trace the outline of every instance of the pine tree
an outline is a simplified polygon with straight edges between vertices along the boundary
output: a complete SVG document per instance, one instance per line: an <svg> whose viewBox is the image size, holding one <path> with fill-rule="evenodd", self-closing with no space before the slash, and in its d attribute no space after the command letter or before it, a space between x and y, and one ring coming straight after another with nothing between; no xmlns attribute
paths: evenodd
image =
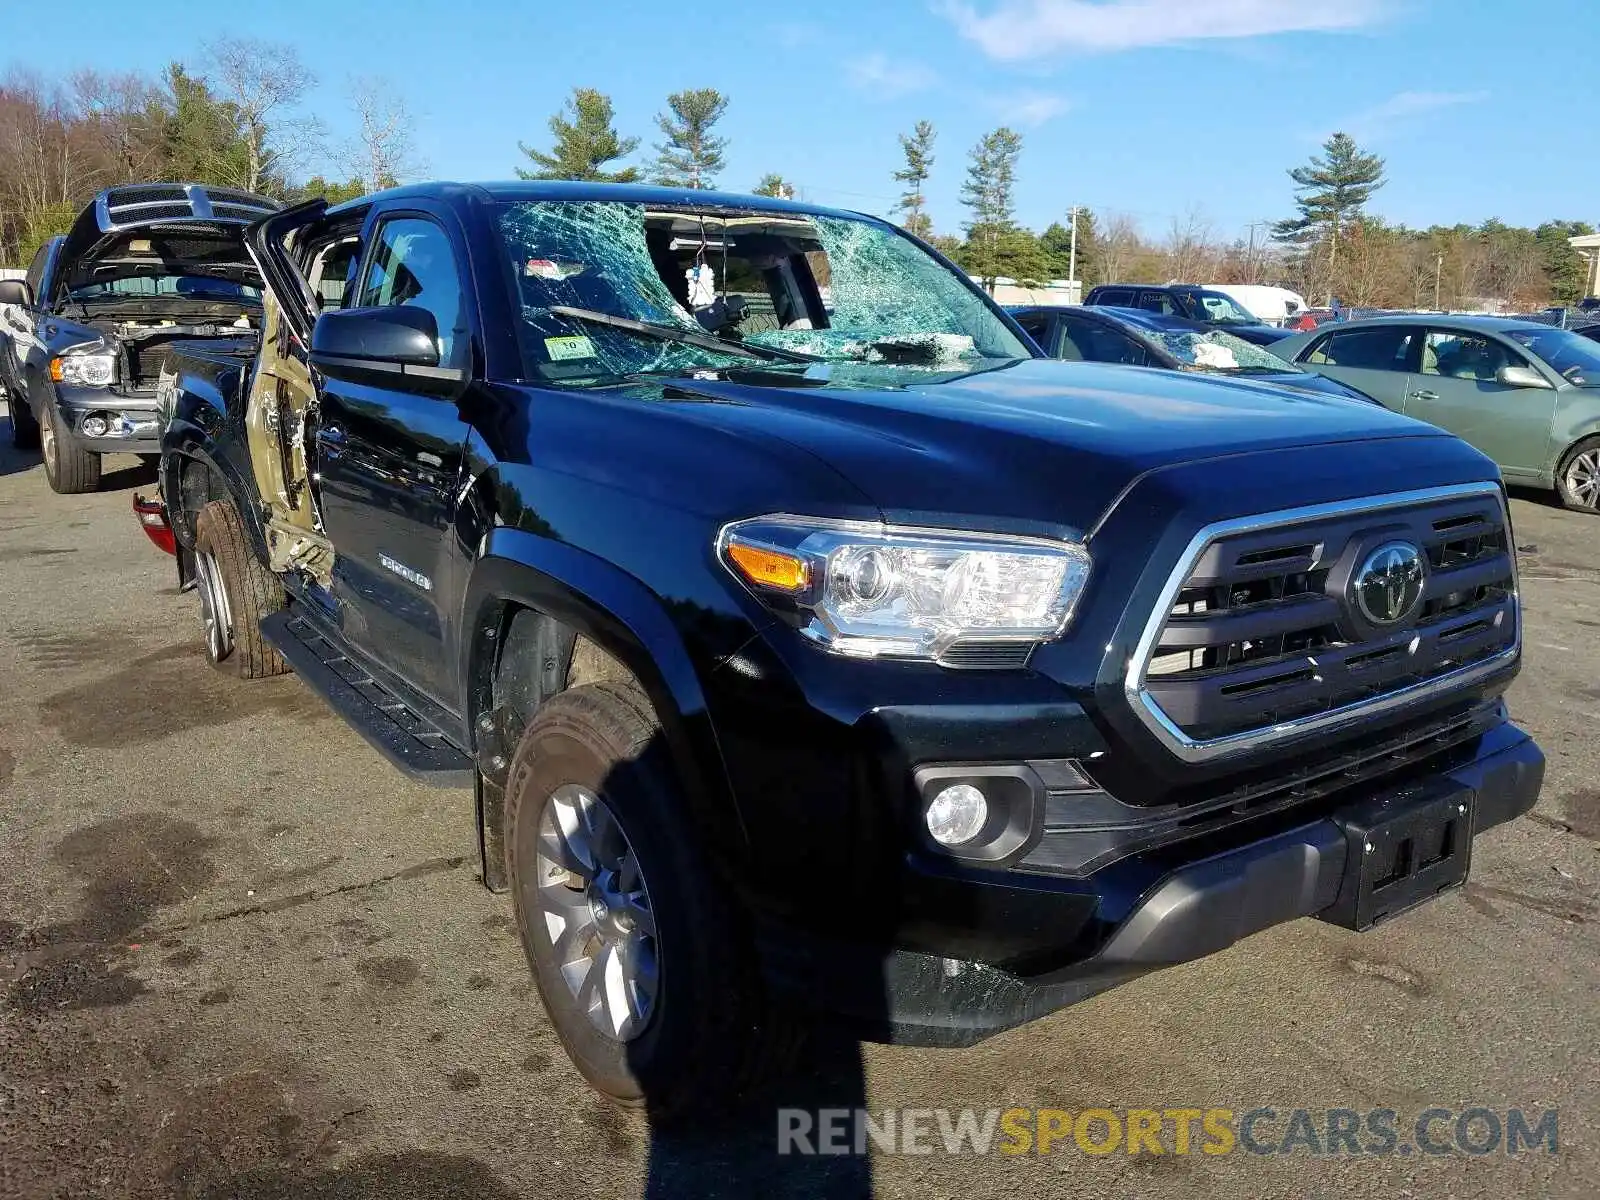
<svg viewBox="0 0 1600 1200"><path fill-rule="evenodd" d="M893 179L908 186L897 205L898 210L905 213L903 227L915 236L925 239L932 235L932 223L925 211L926 199L922 190L935 160L932 153L936 132L930 121L918 120L911 136L900 134L899 139L905 158L905 167L893 173Z"/></svg>
<svg viewBox="0 0 1600 1200"><path fill-rule="evenodd" d="M1054 221L1040 236L1040 245L1052 273L1052 278L1072 279L1073 261L1071 227ZM1077 229L1076 265L1077 278L1084 281L1099 280L1096 273L1097 253L1095 224L1093 213L1086 208L1079 208L1076 215Z"/></svg>
<svg viewBox="0 0 1600 1200"><path fill-rule="evenodd" d="M533 171L517 168L517 175L524 179L560 179L628 183L638 179L638 169L630 166L617 170L605 170L607 165L632 153L639 145L639 137L619 138L613 126L614 117L612 101L608 96L593 88L575 87L563 110L549 118L548 126L556 142L548 154L519 142L519 147L538 169Z"/></svg>
<svg viewBox="0 0 1600 1200"><path fill-rule="evenodd" d="M752 194L785 199L793 199L795 194L795 187L780 175L773 173L764 174L759 184L755 188Z"/></svg>
<svg viewBox="0 0 1600 1200"><path fill-rule="evenodd" d="M1326 239L1328 247L1328 269L1331 277L1337 270L1340 230L1357 221L1372 193L1384 184L1384 161L1379 155L1363 153L1350 136L1339 131L1326 140L1322 156L1313 156L1308 164L1288 171L1297 188L1298 216L1274 224L1274 236L1282 241L1304 246Z"/></svg>
<svg viewBox="0 0 1600 1200"><path fill-rule="evenodd" d="M675 92L668 97L669 112L658 114L655 120L666 140L656 145L657 154L656 181L666 186L706 189L715 187L715 175L724 168L727 139L713 135L711 130L727 109L728 99L712 87Z"/></svg>
<svg viewBox="0 0 1600 1200"><path fill-rule="evenodd" d="M967 176L961 190L962 203L971 211L971 220L966 224L967 240L963 265L981 278L986 289L992 292L997 277L1006 273L1006 262L1015 241L1014 194L1016 163L1022 147L1021 135L1004 126L985 135L970 152ZM1035 238L1031 252L1037 256L1037 242Z"/></svg>

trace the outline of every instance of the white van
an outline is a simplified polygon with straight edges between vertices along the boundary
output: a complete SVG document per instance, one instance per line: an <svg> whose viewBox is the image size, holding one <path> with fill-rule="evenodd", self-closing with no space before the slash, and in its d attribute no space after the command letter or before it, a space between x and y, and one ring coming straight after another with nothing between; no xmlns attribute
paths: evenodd
<svg viewBox="0 0 1600 1200"><path fill-rule="evenodd" d="M1269 324L1281 326L1289 319L1310 306L1302 295L1289 289L1275 286L1251 284L1207 284L1207 288L1227 295L1256 317Z"/></svg>

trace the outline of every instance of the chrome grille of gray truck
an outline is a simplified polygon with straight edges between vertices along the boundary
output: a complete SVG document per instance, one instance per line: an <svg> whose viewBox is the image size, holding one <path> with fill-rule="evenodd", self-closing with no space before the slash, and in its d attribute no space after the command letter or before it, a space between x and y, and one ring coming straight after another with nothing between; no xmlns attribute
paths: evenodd
<svg viewBox="0 0 1600 1200"><path fill-rule="evenodd" d="M1136 713L1178 756L1195 761L1240 751L1459 687L1498 670L1517 655L1519 638L1514 551L1501 492L1493 483L1415 492L1271 514L1207 526L1190 541L1133 656L1125 683Z"/></svg>

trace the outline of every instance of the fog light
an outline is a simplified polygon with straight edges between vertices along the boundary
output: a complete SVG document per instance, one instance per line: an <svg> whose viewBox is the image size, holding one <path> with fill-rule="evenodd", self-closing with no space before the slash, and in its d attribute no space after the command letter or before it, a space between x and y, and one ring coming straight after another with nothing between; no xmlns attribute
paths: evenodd
<svg viewBox="0 0 1600 1200"><path fill-rule="evenodd" d="M82 431L84 435L91 437L100 437L105 435L109 428L107 418L96 415L85 418L82 424Z"/></svg>
<svg viewBox="0 0 1600 1200"><path fill-rule="evenodd" d="M958 783L943 788L936 793L926 811L925 819L931 837L940 844L949 847L956 847L971 841L981 833L988 819L988 804L982 791L970 784Z"/></svg>

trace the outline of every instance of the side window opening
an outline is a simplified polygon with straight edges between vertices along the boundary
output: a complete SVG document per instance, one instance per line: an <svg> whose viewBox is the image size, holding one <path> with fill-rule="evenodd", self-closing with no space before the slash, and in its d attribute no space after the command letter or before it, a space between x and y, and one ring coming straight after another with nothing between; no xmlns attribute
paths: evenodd
<svg viewBox="0 0 1600 1200"><path fill-rule="evenodd" d="M1339 331L1330 334L1314 346L1305 361L1314 364L1399 372L1407 370L1416 331L1405 327L1385 327L1372 329Z"/></svg>
<svg viewBox="0 0 1600 1200"><path fill-rule="evenodd" d="M25 280L37 301L42 301L43 297L40 294L44 274L52 243L48 240L38 248L25 273Z"/></svg>
<svg viewBox="0 0 1600 1200"><path fill-rule="evenodd" d="M347 306L347 300L353 298L353 276L359 261L361 246L359 233L344 231L325 244L312 249L307 277L312 293L317 299L320 312Z"/></svg>
<svg viewBox="0 0 1600 1200"><path fill-rule="evenodd" d="M441 366L461 366L466 349L465 317L461 283L449 237L438 224L425 218L397 217L382 222L374 238L358 300L360 306L418 306L432 313L437 323Z"/></svg>
<svg viewBox="0 0 1600 1200"><path fill-rule="evenodd" d="M1525 359L1499 342L1486 337L1454 331L1435 329L1427 332L1419 373L1429 376L1484 382L1494 381L1503 366L1529 366Z"/></svg>

